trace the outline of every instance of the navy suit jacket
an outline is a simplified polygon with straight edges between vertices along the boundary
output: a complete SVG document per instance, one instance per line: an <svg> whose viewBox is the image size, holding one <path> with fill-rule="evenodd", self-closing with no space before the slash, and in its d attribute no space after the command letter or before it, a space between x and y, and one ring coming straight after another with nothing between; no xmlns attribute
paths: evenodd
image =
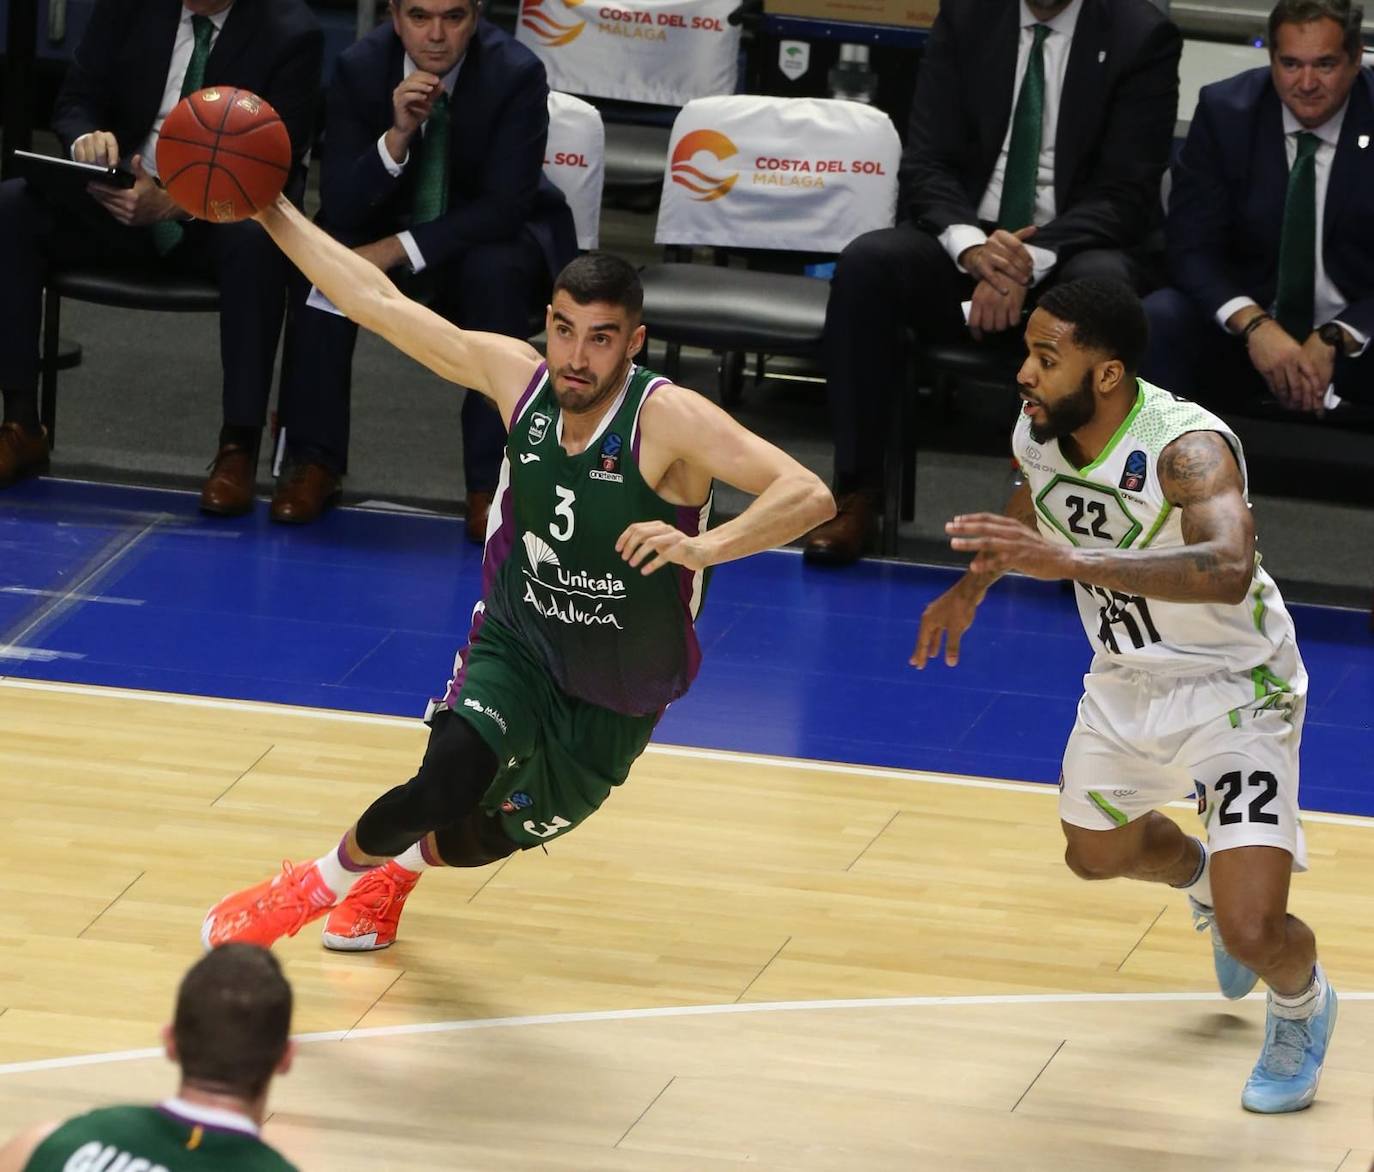
<svg viewBox="0 0 1374 1172"><path fill-rule="evenodd" d="M561 192L542 175L548 128L548 86L543 65L531 51L487 20L479 20L451 95L448 211L438 219L410 229L427 267L441 265L476 244L514 240L525 226L537 238L554 275L577 251L572 215ZM406 227L416 168L408 165L399 178L391 175L382 162L376 143L393 123L392 93L402 79L405 49L388 20L341 54L328 92L321 183L321 223L351 244L382 238Z"/></svg>
<svg viewBox="0 0 1374 1172"><path fill-rule="evenodd" d="M94 130L112 131L126 159L149 134L158 113L182 10L181 0L97 0L56 102L52 126L68 154L75 139ZM282 118L290 136L299 182L303 177L303 160L311 144L323 53L323 34L303 0L235 0L206 62L205 85L241 86L267 100Z"/></svg>
<svg viewBox="0 0 1374 1172"><path fill-rule="evenodd" d="M1083 0L1066 66L1056 134L1055 187L1057 216L1034 235L1032 243L1056 252L1061 260L1090 248L1126 249L1140 244L1161 219L1160 184L1167 165L1176 120L1180 32L1149 0ZM936 235L954 224L978 224L977 210L1000 153L1012 112L1020 23L1019 0L943 0L920 65L901 171L901 215Z"/></svg>
<svg viewBox="0 0 1374 1172"><path fill-rule="evenodd" d="M1265 66L1204 87L1175 171L1166 229L1172 282L1212 316L1230 299L1247 295L1265 307L1273 303L1289 168L1284 139L1282 105ZM1368 336L1374 333L1374 72L1362 69L1352 89L1330 173L1323 222L1322 256L1327 274L1350 304L1340 317Z"/></svg>

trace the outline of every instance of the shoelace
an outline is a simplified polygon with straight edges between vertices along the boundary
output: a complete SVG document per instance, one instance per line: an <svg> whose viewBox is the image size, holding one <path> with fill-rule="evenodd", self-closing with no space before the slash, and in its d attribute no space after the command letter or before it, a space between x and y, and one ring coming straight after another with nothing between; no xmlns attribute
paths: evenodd
<svg viewBox="0 0 1374 1172"><path fill-rule="evenodd" d="M382 917L392 905L404 897L399 879L388 872L384 865L373 870L362 880L356 893L356 898L371 915Z"/></svg>
<svg viewBox="0 0 1374 1172"><path fill-rule="evenodd" d="M1264 1066L1267 1072L1278 1077L1291 1078L1300 1070L1311 1039L1308 1021L1275 1017L1273 1034L1264 1051Z"/></svg>
<svg viewBox="0 0 1374 1172"><path fill-rule="evenodd" d="M263 901L265 907L290 911L293 915L291 925L286 931L286 935L293 936L312 918L312 913L318 909L308 898L304 890L303 877L306 869L296 867L289 861L283 861L281 880L270 888Z"/></svg>
<svg viewBox="0 0 1374 1172"><path fill-rule="evenodd" d="M216 470L220 462L239 452L249 452L248 448L238 444L228 444L219 449L206 466L206 470L212 473Z"/></svg>

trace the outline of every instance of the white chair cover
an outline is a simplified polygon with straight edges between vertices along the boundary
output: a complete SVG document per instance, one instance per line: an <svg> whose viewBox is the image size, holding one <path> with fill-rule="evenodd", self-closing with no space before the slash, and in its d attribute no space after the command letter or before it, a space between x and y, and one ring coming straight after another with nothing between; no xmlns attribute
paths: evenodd
<svg viewBox="0 0 1374 1172"><path fill-rule="evenodd" d="M543 172L565 195L574 217L579 249L590 250L598 247L604 172L605 133L601 115L594 106L576 97L552 90L548 97L549 131Z"/></svg>
<svg viewBox="0 0 1374 1172"><path fill-rule="evenodd" d="M846 100L739 96L698 99L683 108L673 126L655 239L662 244L709 245L837 253L860 233L892 225L895 216L900 142L888 116L873 107Z"/></svg>

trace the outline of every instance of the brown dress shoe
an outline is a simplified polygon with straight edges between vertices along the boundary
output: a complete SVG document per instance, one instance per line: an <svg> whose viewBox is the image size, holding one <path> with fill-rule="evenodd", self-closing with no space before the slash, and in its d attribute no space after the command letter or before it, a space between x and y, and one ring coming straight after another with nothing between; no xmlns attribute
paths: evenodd
<svg viewBox="0 0 1374 1172"><path fill-rule="evenodd" d="M200 511L212 514L230 516L246 514L253 507L256 479L257 448L237 443L227 443L221 445L211 466L210 474L203 488L200 500Z"/></svg>
<svg viewBox="0 0 1374 1172"><path fill-rule="evenodd" d="M16 422L0 424L0 488L8 487L21 479L47 473L49 469L49 451L45 429L41 428L36 432L28 430Z"/></svg>
<svg viewBox="0 0 1374 1172"><path fill-rule="evenodd" d="M857 492L840 495L837 499L837 512L835 517L813 530L804 546L804 559L809 562L831 565L846 565L858 560L863 553L873 527L876 509L873 501L867 493Z"/></svg>
<svg viewBox="0 0 1374 1172"><path fill-rule="evenodd" d="M277 523L306 524L314 521L329 507L337 503L341 496L341 477L328 468L317 463L303 462L291 465L287 473L279 480L271 505L271 519Z"/></svg>
<svg viewBox="0 0 1374 1172"><path fill-rule="evenodd" d="M467 493L466 510L466 533L469 541L481 545L485 543L490 509L494 495L491 491L471 490Z"/></svg>

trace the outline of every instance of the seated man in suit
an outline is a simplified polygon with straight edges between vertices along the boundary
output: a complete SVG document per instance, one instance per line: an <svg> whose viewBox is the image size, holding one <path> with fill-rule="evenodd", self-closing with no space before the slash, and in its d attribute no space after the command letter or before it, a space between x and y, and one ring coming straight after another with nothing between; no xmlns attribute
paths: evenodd
<svg viewBox="0 0 1374 1172"><path fill-rule="evenodd" d="M252 507L257 454L284 310L287 267L269 238L254 222L244 222L228 228L188 220L156 182L155 147L162 122L185 94L210 85L244 86L271 102L288 128L296 164L295 190L304 189L304 156L309 147L323 51L323 34L301 0L97 0L58 98L53 125L64 147L78 162L123 163L139 176L129 191L91 185L90 194L55 203L22 179L0 184L0 389L4 394L4 420L0 430L0 488L48 469L48 452L37 403L41 301L46 273L52 264L95 261L213 277L222 294L220 321L224 422L216 457L201 497L201 509L217 514L241 514Z"/></svg>
<svg viewBox="0 0 1374 1172"><path fill-rule="evenodd" d="M328 91L319 223L462 328L525 337L533 311L545 302L554 274L577 253L572 216L561 193L542 176L548 126L548 88L543 64L528 49L479 16L478 0L391 0L390 19L342 55ZM287 464L272 505L273 520L310 522L338 495L348 452L350 372L357 327L346 319L306 301L308 286L301 280L293 293L284 352L280 416L286 434ZM505 442L505 431L493 406L471 392L462 409L468 536L482 542Z"/></svg>
<svg viewBox="0 0 1374 1172"><path fill-rule="evenodd" d="M877 510L893 396L904 393L902 351L904 332L914 330L918 344L973 338L1014 347L1028 303L1049 284L1090 276L1115 277L1142 288L1150 278L1146 239L1160 219L1160 181L1166 167L1176 114L1180 33L1148 0L943 0L920 65L901 171L898 226L861 235L841 253L830 296L824 335L835 450L836 518L813 532L804 550L808 560L843 564L859 558ZM971 301L967 325L960 308Z"/></svg>
<svg viewBox="0 0 1374 1172"><path fill-rule="evenodd" d="M1374 325L1374 76L1361 66L1361 8L1345 0L1280 0L1269 16L1270 64L1203 88L1175 173L1166 228L1172 285L1146 299L1152 343L1141 373L1148 379L1222 411L1275 400L1290 410L1374 419L1374 358L1367 349Z"/></svg>

